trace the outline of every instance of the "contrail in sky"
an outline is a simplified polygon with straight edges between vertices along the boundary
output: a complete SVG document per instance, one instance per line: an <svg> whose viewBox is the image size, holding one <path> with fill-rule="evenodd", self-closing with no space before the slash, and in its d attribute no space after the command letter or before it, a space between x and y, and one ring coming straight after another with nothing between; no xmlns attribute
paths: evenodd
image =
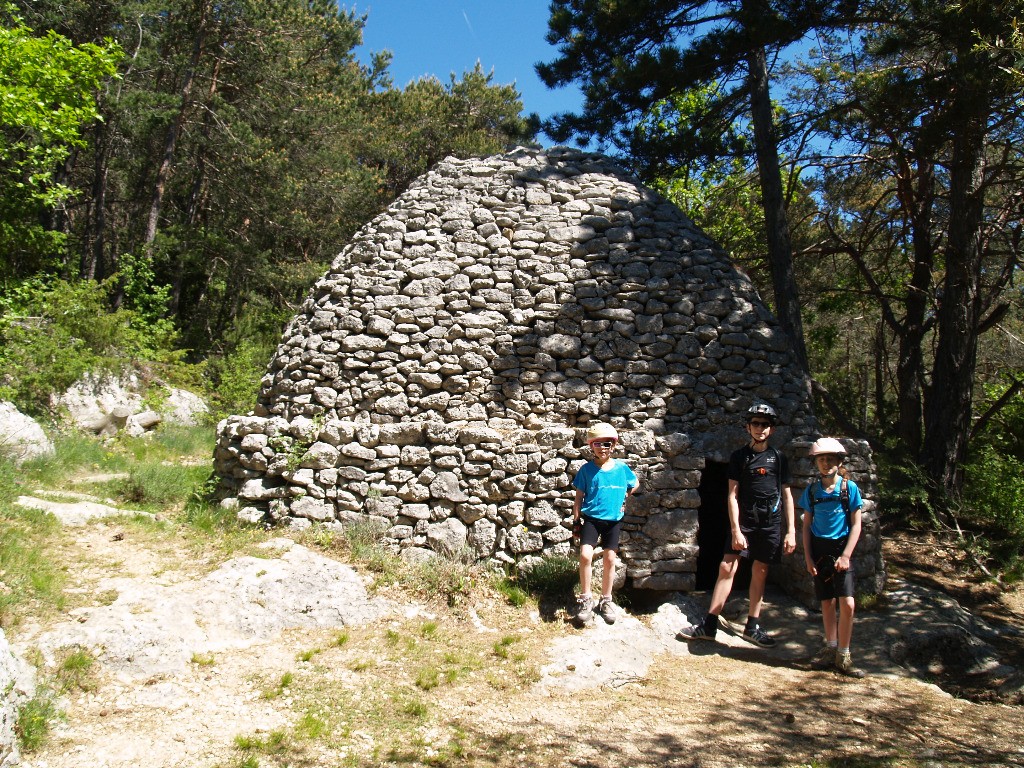
<svg viewBox="0 0 1024 768"><path fill-rule="evenodd" d="M475 30L474 30L466 12L462 10L463 15L468 28L471 33L475 39Z"/></svg>

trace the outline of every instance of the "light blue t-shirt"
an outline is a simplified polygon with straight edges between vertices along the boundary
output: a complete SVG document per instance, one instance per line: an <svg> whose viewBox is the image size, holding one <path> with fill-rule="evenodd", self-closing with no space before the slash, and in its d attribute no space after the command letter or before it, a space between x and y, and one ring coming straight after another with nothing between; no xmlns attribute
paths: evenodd
<svg viewBox="0 0 1024 768"><path fill-rule="evenodd" d="M581 510L583 516L598 520L615 521L623 519L623 506L628 491L638 485L638 479L634 472L621 460L611 459L605 469L600 468L595 462L589 461L580 468L573 481L573 486L584 494Z"/></svg>
<svg viewBox="0 0 1024 768"><path fill-rule="evenodd" d="M813 492L815 501L811 529L812 535L819 538L832 539L843 539L849 534L849 529L840 499L840 487L842 480L837 478L833 491L829 493L824 490L820 481L813 482L804 491L798 503L803 510L811 511L811 495ZM851 514L862 507L863 503L859 489L854 481L847 480L849 499L849 507Z"/></svg>

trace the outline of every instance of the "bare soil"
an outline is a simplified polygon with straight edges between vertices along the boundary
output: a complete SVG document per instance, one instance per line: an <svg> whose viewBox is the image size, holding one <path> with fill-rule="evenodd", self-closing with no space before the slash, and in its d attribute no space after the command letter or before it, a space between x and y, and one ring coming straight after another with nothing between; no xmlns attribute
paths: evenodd
<svg viewBox="0 0 1024 768"><path fill-rule="evenodd" d="M600 620L581 631L567 621L566 603L516 606L479 585L452 606L383 584L376 591L397 605L389 619L361 627L292 630L237 648L197 656L184 672L138 679L95 665L88 677L62 695L63 717L42 749L23 757L25 767L36 768L395 766L873 766L1024 765L1024 720L1021 707L960 698L908 674L885 655L885 609L858 614L856 648L868 676L860 681L809 669L805 662L820 641L820 618L771 593L765 621L780 637L780 647L765 652L726 634L721 642L691 646L673 640L674 630L704 601L701 595L671 604L636 597L614 626ZM117 521L101 521L69 533L64 547L78 597L64 615L15 628L15 642L26 649L46 629L104 598L106 578L156 579L169 584L195 578L212 564L182 543ZM955 568L934 569L926 558L938 556L939 543L905 545L896 538L886 551L893 576L924 581L985 615L1024 628L1021 593L999 591ZM1020 659L1020 635L1006 640L1004 653Z"/></svg>

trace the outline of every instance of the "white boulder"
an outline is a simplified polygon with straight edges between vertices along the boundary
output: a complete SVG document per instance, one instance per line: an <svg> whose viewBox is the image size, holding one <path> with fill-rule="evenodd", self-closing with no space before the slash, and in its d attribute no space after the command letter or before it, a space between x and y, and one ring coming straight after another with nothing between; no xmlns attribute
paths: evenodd
<svg viewBox="0 0 1024 768"><path fill-rule="evenodd" d="M17 463L29 459L54 453L54 447L42 428L33 418L21 413L12 403L0 401L0 453L10 457Z"/></svg>

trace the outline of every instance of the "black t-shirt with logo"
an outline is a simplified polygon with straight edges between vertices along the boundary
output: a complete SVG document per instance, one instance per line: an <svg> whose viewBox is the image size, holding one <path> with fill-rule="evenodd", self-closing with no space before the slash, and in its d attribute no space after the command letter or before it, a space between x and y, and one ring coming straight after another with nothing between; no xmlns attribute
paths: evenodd
<svg viewBox="0 0 1024 768"><path fill-rule="evenodd" d="M756 506L763 506L765 502L774 502L779 496L780 486L792 484L787 457L780 451L771 447L757 453L748 445L733 452L729 460L728 479L738 481L738 498L741 512Z"/></svg>

